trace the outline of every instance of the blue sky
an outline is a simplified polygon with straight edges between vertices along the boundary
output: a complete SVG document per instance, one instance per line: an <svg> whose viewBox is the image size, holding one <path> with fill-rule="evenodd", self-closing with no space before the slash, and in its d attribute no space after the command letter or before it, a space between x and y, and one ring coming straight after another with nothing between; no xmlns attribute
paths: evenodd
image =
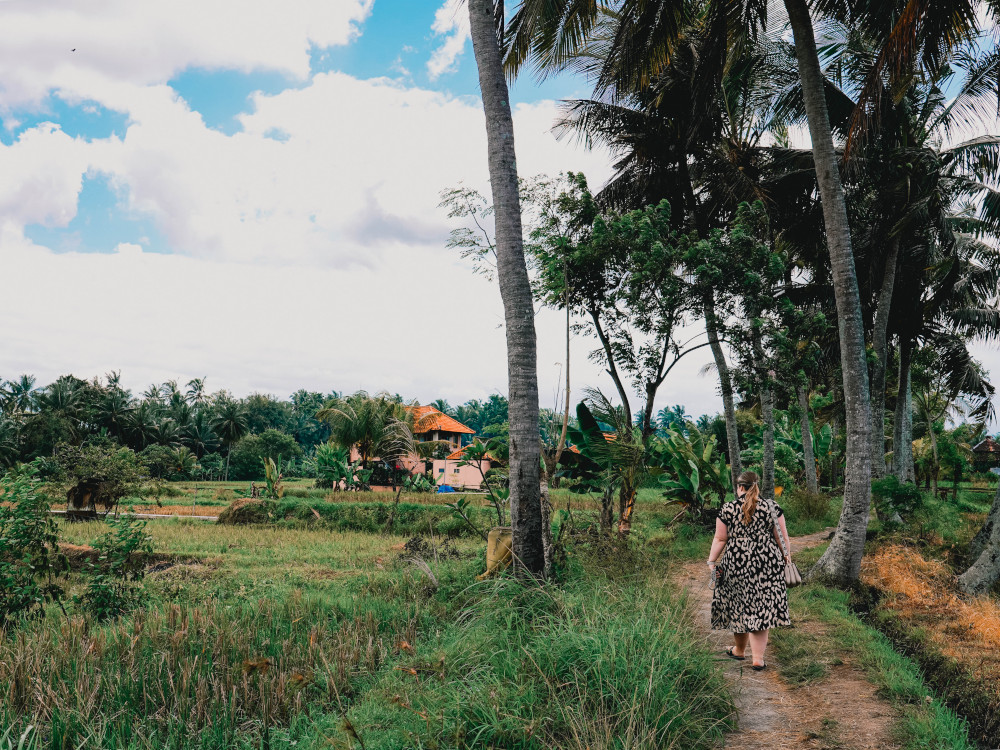
<svg viewBox="0 0 1000 750"><path fill-rule="evenodd" d="M309 75L304 77L284 71L261 68L253 70L192 65L181 70L165 81L209 127L231 137L243 129L238 116L254 111L252 96L256 91L271 95L308 86L316 73L340 72L359 79L391 78L409 85L458 97L478 97L478 80L468 40L452 68L432 78L426 62L442 42L442 35L431 30L441 5L437 0L376 0L367 18L358 24L359 35L352 43L309 47ZM152 252L170 252L174 249L150 218L127 208L128 186L116 185L109 175L98 172L84 176L75 218L63 227L45 223L27 224L24 232L32 241L61 252L110 252L121 242L137 243ZM89 140L124 136L130 120L127 113L110 109L93 100L69 103L51 92L44 100L5 112L5 120L18 125L0 131L0 142L11 145L19 135L43 122L55 122L66 135ZM510 89L513 104L586 96L584 82L560 75L540 83L527 73ZM272 137L282 138L281 131L273 131Z"/></svg>

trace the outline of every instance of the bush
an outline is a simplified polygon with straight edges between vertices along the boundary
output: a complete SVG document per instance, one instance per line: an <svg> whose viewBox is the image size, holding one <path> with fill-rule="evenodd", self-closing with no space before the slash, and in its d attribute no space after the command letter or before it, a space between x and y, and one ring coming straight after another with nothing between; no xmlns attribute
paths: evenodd
<svg viewBox="0 0 1000 750"><path fill-rule="evenodd" d="M272 523L275 516L275 502L261 499L237 499L221 512L217 520L217 524L243 525Z"/></svg>
<svg viewBox="0 0 1000 750"><path fill-rule="evenodd" d="M153 553L151 538L145 531L146 522L129 517L123 517L116 520L107 518L107 523L113 528L92 545L99 551L98 565L91 564L92 574L88 582L86 590L80 600L85 610L100 620L114 619L135 609L143 603L146 595L142 582L148 557Z"/></svg>
<svg viewBox="0 0 1000 750"><path fill-rule="evenodd" d="M47 496L37 492L33 469L20 472L9 472L0 482L4 504L0 508L0 632L16 621L43 615L46 602L59 601L63 595L63 589L55 583L56 577L68 567L64 556L58 554L58 539L56 523L49 514L50 504Z"/></svg>
<svg viewBox="0 0 1000 750"><path fill-rule="evenodd" d="M911 514L917 510L923 505L924 499L922 494L915 484L909 483L901 483L897 477L891 475L885 478L872 483L872 493L879 516L883 522L888 521L898 514L902 516Z"/></svg>
<svg viewBox="0 0 1000 750"><path fill-rule="evenodd" d="M822 520L829 512L831 503L829 496L824 493L813 493L803 487L794 487L791 491L782 495L780 505L798 520Z"/></svg>

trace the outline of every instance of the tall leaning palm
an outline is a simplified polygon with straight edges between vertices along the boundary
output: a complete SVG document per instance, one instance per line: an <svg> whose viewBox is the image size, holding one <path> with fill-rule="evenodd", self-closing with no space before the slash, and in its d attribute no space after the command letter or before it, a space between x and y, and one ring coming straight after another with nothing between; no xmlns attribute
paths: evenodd
<svg viewBox="0 0 1000 750"><path fill-rule="evenodd" d="M495 213L497 274L504 307L507 341L510 443L510 505L515 573L527 577L540 577L544 570L540 477L539 411L533 299L525 263L512 116L501 51L505 22L502 2L495 0L468 0L470 27L485 115L490 179Z"/></svg>

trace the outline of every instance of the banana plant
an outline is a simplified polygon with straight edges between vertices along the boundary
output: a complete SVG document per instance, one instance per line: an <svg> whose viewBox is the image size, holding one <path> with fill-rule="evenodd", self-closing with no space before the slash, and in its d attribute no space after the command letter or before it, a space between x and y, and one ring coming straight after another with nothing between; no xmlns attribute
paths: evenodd
<svg viewBox="0 0 1000 750"><path fill-rule="evenodd" d="M279 500L283 497L284 489L282 482L283 476L281 472L281 460L279 456L277 465L272 458L268 457L263 460L265 473L266 493L267 497L272 500Z"/></svg>
<svg viewBox="0 0 1000 750"><path fill-rule="evenodd" d="M713 497L724 499L728 490L729 469L723 454L717 450L717 441L714 435L707 438L692 424L688 423L686 431L668 430L667 436L651 445L651 463L655 466L666 497L671 498L671 504L682 504L694 515L699 516L710 503Z"/></svg>

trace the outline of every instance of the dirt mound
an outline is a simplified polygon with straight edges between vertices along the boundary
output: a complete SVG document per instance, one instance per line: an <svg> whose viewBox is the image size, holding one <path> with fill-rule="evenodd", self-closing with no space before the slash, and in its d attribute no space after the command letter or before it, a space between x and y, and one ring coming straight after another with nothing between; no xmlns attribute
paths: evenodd
<svg viewBox="0 0 1000 750"><path fill-rule="evenodd" d="M237 499L219 514L217 524L241 525L264 524L274 521L276 507L274 502L268 500L248 498L244 499Z"/></svg>
<svg viewBox="0 0 1000 750"><path fill-rule="evenodd" d="M61 542L59 545L59 552L65 555L69 563L70 569L80 569L88 562L96 563L100 553L97 549L88 545L79 545Z"/></svg>

